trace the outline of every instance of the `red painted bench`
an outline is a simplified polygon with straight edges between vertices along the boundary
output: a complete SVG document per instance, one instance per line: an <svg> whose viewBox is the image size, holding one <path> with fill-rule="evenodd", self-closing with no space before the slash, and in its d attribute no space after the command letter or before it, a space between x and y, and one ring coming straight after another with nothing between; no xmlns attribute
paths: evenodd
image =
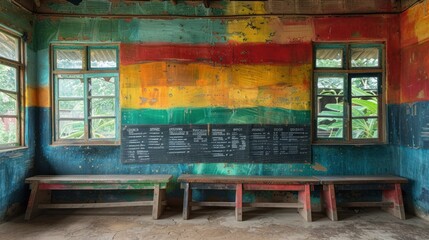
<svg viewBox="0 0 429 240"><path fill-rule="evenodd" d="M25 219L28 220L43 209L72 208L96 208L115 207L138 206L153 206L153 210L152 215L153 219L158 219L162 213L163 207L166 203L165 198L165 190L169 181L173 177L170 175L61 175L57 176L53 175L43 175L31 177L26 179L26 183L30 184L31 191L25 216ZM114 202L102 203L61 203L55 204L51 203L51 190L154 190L153 200L149 201Z"/></svg>
<svg viewBox="0 0 429 240"><path fill-rule="evenodd" d="M329 218L334 221L338 221L337 207L380 207L397 217L401 219L405 219L405 215L402 196L401 184L406 183L409 181L405 178L394 176L317 176L316 178L320 180L320 184L323 184L322 198L325 205L326 213ZM348 190L382 190L382 201L376 202L346 202L338 203L336 197L336 192L341 191L345 191Z"/></svg>
<svg viewBox="0 0 429 240"><path fill-rule="evenodd" d="M242 221L243 217L243 207L267 207L290 208L296 208L306 221L312 221L310 195L313 185L320 182L312 177L291 177L283 176L279 177L265 176L235 176L213 175L192 175L186 174L180 176L178 179L184 189L183 218L185 220L189 218L192 206L222 206L235 207L236 221ZM244 191L298 191L298 202L294 203L269 203L265 202L243 203L242 197ZM197 202L192 200L192 189L234 190L236 194L235 202Z"/></svg>

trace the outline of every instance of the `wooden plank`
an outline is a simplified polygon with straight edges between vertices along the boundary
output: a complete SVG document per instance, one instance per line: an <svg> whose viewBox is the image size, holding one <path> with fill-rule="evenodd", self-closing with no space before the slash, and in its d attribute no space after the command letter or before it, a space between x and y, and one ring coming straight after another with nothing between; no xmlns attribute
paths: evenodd
<svg viewBox="0 0 429 240"><path fill-rule="evenodd" d="M160 217L162 209L161 210L162 206L161 200L162 201L160 192L160 188L159 185L156 185L154 189L153 202L152 218L155 220L156 220Z"/></svg>
<svg viewBox="0 0 429 240"><path fill-rule="evenodd" d="M154 185L159 185L161 189L165 189L167 184L163 183L159 184L160 183L97 183L92 182L88 183L66 183L62 184L56 183L55 184L51 183L39 183L39 189L44 190L141 190L154 189Z"/></svg>
<svg viewBox="0 0 429 240"><path fill-rule="evenodd" d="M396 176L386 175L388 176L372 175L374 176L315 176L316 179L320 180L321 184L357 184L374 183L378 184L389 183L406 183L409 181L405 178L404 178Z"/></svg>
<svg viewBox="0 0 429 240"><path fill-rule="evenodd" d="M301 185L297 184L294 185L286 184L245 184L243 186L244 190L250 190L275 191L304 191L305 189L305 185Z"/></svg>
<svg viewBox="0 0 429 240"><path fill-rule="evenodd" d="M54 183L63 184L86 183L166 183L170 181L173 175L39 175L32 177L26 179L26 183L30 183L36 181L41 183L56 184Z"/></svg>
<svg viewBox="0 0 429 240"><path fill-rule="evenodd" d="M335 188L334 184L328 184L330 185L325 185L322 192L322 197L323 201L325 204L325 208L326 214L330 220L334 221L338 221L337 205L336 201Z"/></svg>
<svg viewBox="0 0 429 240"><path fill-rule="evenodd" d="M298 202L296 203L287 203L279 202L275 203L265 202L256 202L252 203L243 203L243 206L246 207L266 208L303 208L304 206L304 204Z"/></svg>
<svg viewBox="0 0 429 240"><path fill-rule="evenodd" d="M190 214L192 206L190 204L192 201L192 190L190 187L190 183L186 183L185 185L184 192L183 210L183 219L185 220L189 219Z"/></svg>
<svg viewBox="0 0 429 240"><path fill-rule="evenodd" d="M29 220L40 213L39 209L39 204L44 203L50 203L51 199L51 191L44 191L39 189L39 185L37 182L33 182L35 183L30 184L31 191L25 215L25 220Z"/></svg>
<svg viewBox="0 0 429 240"><path fill-rule="evenodd" d="M235 202L213 202L205 201L203 202L192 202L191 201L190 206L208 206L225 207L236 207Z"/></svg>
<svg viewBox="0 0 429 240"><path fill-rule="evenodd" d="M40 209L48 209L73 208L102 208L117 207L121 207L142 206L151 206L153 205L153 201L133 201L131 202L121 202L99 203L69 203L47 204L39 204L38 207Z"/></svg>
<svg viewBox="0 0 429 240"><path fill-rule="evenodd" d="M240 184L238 183L249 184L253 183L260 184L318 184L319 180L313 177L299 176L259 176L247 175L241 176L219 175L202 175L184 174L178 177L178 182L201 183L211 183L234 184Z"/></svg>
<svg viewBox="0 0 429 240"><path fill-rule="evenodd" d="M305 185L305 190L303 191L298 192L298 201L303 204L303 208L298 209L298 211L303 218L308 222L311 222L312 220L312 213L311 208L310 193L311 193L310 189L310 185L306 184L308 185Z"/></svg>
<svg viewBox="0 0 429 240"><path fill-rule="evenodd" d="M392 207L393 205L393 203L391 202L346 202L342 203L337 203L337 206L340 207Z"/></svg>
<svg viewBox="0 0 429 240"><path fill-rule="evenodd" d="M237 184L236 189L235 207L235 212L237 222L238 221L242 221L243 219L243 184Z"/></svg>
<svg viewBox="0 0 429 240"><path fill-rule="evenodd" d="M368 183L364 184L336 184L335 189L341 191L358 191L377 190L383 190L394 189L394 184L388 183L373 183L369 184Z"/></svg>
<svg viewBox="0 0 429 240"><path fill-rule="evenodd" d="M196 189L215 190L235 190L236 186L236 184L228 184L210 183L192 183L191 185L191 189ZM181 183L181 188L184 189L186 184L185 183Z"/></svg>
<svg viewBox="0 0 429 240"><path fill-rule="evenodd" d="M395 188L392 190L384 190L382 195L384 203L386 201L392 203L392 205L387 207L383 207L383 211L384 210L395 216L400 219L404 220L406 219L403 202L401 186L400 184L395 184Z"/></svg>

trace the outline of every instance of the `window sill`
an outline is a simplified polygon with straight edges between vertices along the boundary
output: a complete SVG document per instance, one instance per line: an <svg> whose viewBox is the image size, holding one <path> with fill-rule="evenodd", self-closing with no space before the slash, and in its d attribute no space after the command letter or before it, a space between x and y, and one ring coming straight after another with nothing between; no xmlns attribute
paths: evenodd
<svg viewBox="0 0 429 240"><path fill-rule="evenodd" d="M122 144L120 142L116 142L116 141L114 142L54 142L49 146L56 147L83 147L100 146L107 146L118 147Z"/></svg>
<svg viewBox="0 0 429 240"><path fill-rule="evenodd" d="M15 151L26 150L29 148L26 146L17 146L19 147L14 147L2 149L0 149L0 154L3 153L5 153Z"/></svg>
<svg viewBox="0 0 429 240"><path fill-rule="evenodd" d="M356 147L365 146L369 146L384 145L388 145L388 143L386 142L367 142L363 143L355 142L350 143L340 142L314 142L310 145L315 146L358 146Z"/></svg>

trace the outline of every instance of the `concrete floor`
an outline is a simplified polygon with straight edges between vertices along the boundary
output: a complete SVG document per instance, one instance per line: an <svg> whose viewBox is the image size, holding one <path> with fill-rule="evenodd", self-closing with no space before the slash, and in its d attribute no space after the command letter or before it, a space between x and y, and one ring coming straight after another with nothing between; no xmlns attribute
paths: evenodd
<svg viewBox="0 0 429 240"><path fill-rule="evenodd" d="M58 210L48 212L33 219L29 222L24 221L22 216L0 225L0 240L29 239L33 240L44 239L50 239L54 240L69 239L83 240L90 239L146 239L167 240L178 239L232 239L236 240L277 239L358 239L366 240L373 239L429 239L429 222L410 216L404 221L399 220L385 212L378 210L363 209L358 212L348 211L341 213L341 221L332 222L320 214L313 214L316 221L309 223L305 222L296 211L279 209L252 209L245 211L245 221L236 223L233 209L223 208L205 208L194 211L191 215L191 219L186 221L181 219L181 211L167 209L160 220L152 220L150 208L134 208L132 209L102 209L80 210Z"/></svg>

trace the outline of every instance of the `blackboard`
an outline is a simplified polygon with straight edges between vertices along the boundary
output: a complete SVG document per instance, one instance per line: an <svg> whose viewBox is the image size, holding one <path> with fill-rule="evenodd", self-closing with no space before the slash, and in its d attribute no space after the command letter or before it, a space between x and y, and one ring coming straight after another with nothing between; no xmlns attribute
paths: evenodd
<svg viewBox="0 0 429 240"><path fill-rule="evenodd" d="M122 125L121 159L123 163L196 163L200 162L253 163L311 163L311 153L310 130L309 125L263 125L241 124L211 124L209 125Z"/></svg>

